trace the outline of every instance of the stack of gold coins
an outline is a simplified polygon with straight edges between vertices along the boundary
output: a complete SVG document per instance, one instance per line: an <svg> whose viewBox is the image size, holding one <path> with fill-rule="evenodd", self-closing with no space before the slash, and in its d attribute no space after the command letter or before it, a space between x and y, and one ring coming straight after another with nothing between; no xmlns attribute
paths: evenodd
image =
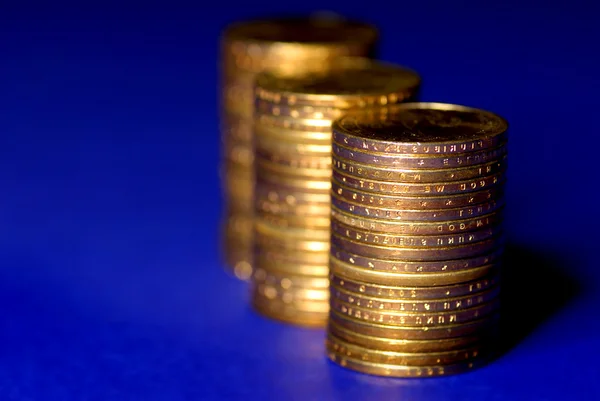
<svg viewBox="0 0 600 401"><path fill-rule="evenodd" d="M369 25L331 17L317 16L302 19L281 19L269 21L257 21L234 24L226 29L222 38L221 61L221 130L223 151L221 170L225 200L224 245L223 253L226 265L241 279L248 279L251 272L253 192L253 156L252 141L253 89L255 74L264 71L270 71L286 77L309 71L326 69L330 62L341 56L368 56L373 54L378 32Z"/></svg>
<svg viewBox="0 0 600 401"><path fill-rule="evenodd" d="M253 277L253 304L258 311L272 318L300 325L322 326L326 324L329 308L329 285L328 274L330 226L331 150L331 122L347 109L373 107L401 102L415 94L420 82L419 76L414 72L399 66L374 62L363 58L343 58L328 73L316 73L285 79L269 74L260 75L257 79L255 111L256 171L255 270Z"/></svg>
<svg viewBox="0 0 600 401"><path fill-rule="evenodd" d="M350 113L333 123L332 225L330 262L331 302L327 349L330 359L351 369L371 374L402 377L447 375L465 371L482 364L492 353L491 340L498 317L498 269L503 249L501 229L506 162L507 124L503 119L489 112L461 106L435 103L405 103L374 112Z"/></svg>

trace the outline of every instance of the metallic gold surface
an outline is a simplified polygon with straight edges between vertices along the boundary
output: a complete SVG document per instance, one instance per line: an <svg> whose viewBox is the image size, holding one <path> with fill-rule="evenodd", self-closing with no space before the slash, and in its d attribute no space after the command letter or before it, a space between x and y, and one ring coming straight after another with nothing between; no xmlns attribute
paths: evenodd
<svg viewBox="0 0 600 401"><path fill-rule="evenodd" d="M382 350L375 350L348 342L332 334L328 334L326 342L326 347L328 351L341 355L345 355L348 358L375 363L399 365L422 366L448 365L459 362L472 360L487 350L484 344L478 344L465 348L446 351L421 353L412 353Z"/></svg>
<svg viewBox="0 0 600 401"><path fill-rule="evenodd" d="M259 313L268 318L295 325L311 327L322 327L326 325L327 321L327 311L329 307L328 302L322 301L295 301L276 297L268 298L257 291L253 290L252 306Z"/></svg>
<svg viewBox="0 0 600 401"><path fill-rule="evenodd" d="M400 105L392 105L384 109L362 110L349 113L334 122L332 127L334 141L351 148L367 151L406 155L415 154L459 154L495 148L506 141L508 125L506 121L493 113L463 106L440 103L407 103Z"/></svg>
<svg viewBox="0 0 600 401"><path fill-rule="evenodd" d="M328 233L330 225L330 220L325 213L320 216L310 215L303 216L291 214L275 214L260 210L254 214L256 219L277 227L295 229L299 228L314 229L318 229Z"/></svg>
<svg viewBox="0 0 600 401"><path fill-rule="evenodd" d="M265 264L283 265L287 265L293 273L293 266L299 266L310 265L314 266L315 274L319 274L325 277L329 274L329 252L318 251L316 252L311 252L296 250L283 249L275 244L274 245L264 244L257 246L254 243L254 252L255 260L262 260Z"/></svg>
<svg viewBox="0 0 600 401"><path fill-rule="evenodd" d="M403 378L417 377L416 378L453 375L466 372L475 369L483 364L479 359L474 362L467 361L462 363L449 365L417 366L409 366L393 364L387 364L372 362L351 358L338 352L327 351L327 355L332 361L344 367L360 372L373 375Z"/></svg>
<svg viewBox="0 0 600 401"><path fill-rule="evenodd" d="M378 37L377 29L364 23L315 15L302 18L289 18L240 22L229 25L222 34L220 46L220 81L221 87L220 102L220 128L223 146L221 164L224 200L227 206L225 212L246 213L249 218L253 217L255 175L253 146L254 138L254 83L257 73L268 71L278 76L292 76L312 72L328 70L331 64L337 64L340 57L371 57ZM245 279L251 269L252 251L253 245L240 247L232 236L224 236L223 258L236 275L241 262L244 271L243 275ZM253 227L249 227L242 235L251 240ZM230 166L239 166L246 173L237 173ZM330 137L328 124L327 131L328 157L330 150ZM323 136L323 132L315 134ZM226 218L222 224L227 224Z"/></svg>
<svg viewBox="0 0 600 401"><path fill-rule="evenodd" d="M256 270L263 269L270 272L278 274L283 274L301 276L311 276L309 275L327 277L329 273L329 269L326 263L316 263L304 262L300 260L293 261L279 260L274 260L262 255L255 255L254 260L255 268Z"/></svg>
<svg viewBox="0 0 600 401"><path fill-rule="evenodd" d="M343 174L359 178L364 178L383 181L389 181L399 183L403 182L408 183L437 183L467 180L504 172L506 155L500 160L495 160L490 163L454 169L428 169L430 170L386 168L379 166L371 166L354 162L347 161L337 157L332 167Z"/></svg>
<svg viewBox="0 0 600 401"><path fill-rule="evenodd" d="M505 173L507 166L507 124L502 118L485 111L455 105L424 103L406 103L373 110L353 110L333 123L330 247L330 314L326 347L329 358L341 365L364 373L400 377L424 377L461 373L482 364L494 355L494 340L498 319L501 265L504 242L503 230Z"/></svg>
<svg viewBox="0 0 600 401"><path fill-rule="evenodd" d="M334 206L331 211L332 219L347 226L372 232L385 233L382 235L408 234L421 235L428 235L458 233L463 233L498 225L502 222L503 215L501 210L477 217L457 220L433 221L416 221L390 220L378 218L370 218L342 211Z"/></svg>
<svg viewBox="0 0 600 401"><path fill-rule="evenodd" d="M457 310L474 306L480 305L495 299L499 293L499 287L497 286L483 292L472 295L440 299L428 300L414 300L367 297L360 293L352 292L334 285L331 288L332 297L341 301L346 304L368 309L379 310L407 312L443 312Z"/></svg>
<svg viewBox="0 0 600 401"><path fill-rule="evenodd" d="M420 84L420 77L414 71L396 65L379 62L371 62L367 59L355 58L341 58L331 65L332 69L326 73L316 72L283 79L275 74L264 73L257 77L255 94L258 102L262 100L281 107L292 107L307 106L347 110L356 107L384 106L404 101L415 94Z"/></svg>
<svg viewBox="0 0 600 401"><path fill-rule="evenodd" d="M425 184L400 182L391 182L358 178L347 175L335 168L334 163L333 174L333 179L351 188L359 189L382 194L402 194L414 196L425 195L450 195L464 193L469 193L495 186L504 183L505 174L501 172L492 175L466 180Z"/></svg>
<svg viewBox="0 0 600 401"><path fill-rule="evenodd" d="M368 229L356 228L333 220L331 224L331 231L332 235L366 244L389 247L403 247L428 248L433 249L437 247L448 247L456 245L476 243L501 234L501 229L497 226L490 225L486 227L480 228L467 232L442 234L438 233L422 235L416 234L401 234L382 232L375 232Z"/></svg>
<svg viewBox="0 0 600 401"><path fill-rule="evenodd" d="M287 290L303 289L304 290L317 290L329 293L329 280L325 277L313 274L303 275L295 275L287 274L283 272L266 270L258 267L253 274L254 283L260 283L275 286Z"/></svg>
<svg viewBox="0 0 600 401"><path fill-rule="evenodd" d="M443 299L453 297L461 297L479 293L487 290L493 287L499 283L499 278L497 274L471 281L451 285L429 286L395 286L367 283L358 281L341 276L337 273L330 274L330 282L332 286L338 287L348 291L375 297L398 299L411 299L418 300Z"/></svg>
<svg viewBox="0 0 600 401"><path fill-rule="evenodd" d="M367 282L375 284L388 285L392 286L396 285L415 286L439 286L455 284L474 280L491 275L498 270L499 266L491 264L453 271L440 273L393 273L377 271L356 267L355 265L342 262L331 255L330 264L330 271L334 274L354 280Z"/></svg>
<svg viewBox="0 0 600 401"><path fill-rule="evenodd" d="M271 138L272 140L295 143L316 143L331 144L331 129L330 125L326 125L321 131L307 130L294 130L289 128L285 128L256 123L253 130L256 132L256 136L260 136L262 138Z"/></svg>
<svg viewBox="0 0 600 401"><path fill-rule="evenodd" d="M334 196L332 199L332 207L340 212L344 212L367 218L386 219L390 221L425 222L439 222L452 221L483 216L501 210L504 205L504 199L491 199L484 203L475 204L457 208L453 207L437 209L425 209L417 208L413 209L395 208L381 208L362 205L345 201ZM427 198L415 198L422 202L427 202Z"/></svg>
<svg viewBox="0 0 600 401"><path fill-rule="evenodd" d="M403 273L440 273L464 270L500 262L502 259L502 248L497 248L488 253L480 255L473 255L461 259L426 261L412 261L393 259L385 259L373 257L367 257L350 252L339 247L334 244L330 244L331 256L341 261L357 267L377 272Z"/></svg>
<svg viewBox="0 0 600 401"><path fill-rule="evenodd" d="M331 235L331 244L347 250L352 253L356 253L366 257L394 259L412 261L436 261L443 260L460 259L487 253L494 250L502 240L501 236L465 245L456 245L443 247L429 248L395 247L389 247L363 244L349 239Z"/></svg>
<svg viewBox="0 0 600 401"><path fill-rule="evenodd" d="M490 315L480 319L474 320L461 324L454 324L440 325L429 327L390 325L361 321L340 313L335 310L330 310L329 321L334 323L350 331L368 336L383 337L391 339L404 340L438 340L468 336L476 336L491 329L497 325L497 315Z"/></svg>
<svg viewBox="0 0 600 401"><path fill-rule="evenodd" d="M363 334L340 325L334 320L330 320L328 324L328 331L336 337L344 340L347 342L372 349L411 353L416 352L420 353L425 352L441 352L465 348L476 344L489 342L493 337L493 324L490 330L483 330L476 336L471 336L465 335L460 337L446 338L430 340L411 340L381 337Z"/></svg>
<svg viewBox="0 0 600 401"><path fill-rule="evenodd" d="M406 313L394 311L379 311L348 304L336 298L331 298L330 307L339 313L363 321L389 325L406 327L411 326L421 327L422 326L437 326L447 324L459 324L485 317L497 311L499 306L498 301L493 301L470 308L447 312Z"/></svg>
<svg viewBox="0 0 600 401"><path fill-rule="evenodd" d="M311 73L289 77L266 73L258 75L256 87L254 138L256 183L255 190L255 267L268 277L277 275L289 286L291 282L317 283L301 279L320 275L328 287L331 204L331 121L345 113L349 107L365 107L387 99L397 103L413 95L418 87L419 77L411 71L398 66L379 63L362 58L340 58L328 72ZM372 78L353 83L354 87L351 91L345 82L353 81L358 77ZM253 279L256 288L263 282L256 275ZM302 289L311 291L307 283Z"/></svg>
<svg viewBox="0 0 600 401"><path fill-rule="evenodd" d="M320 179L329 181L331 176L331 168L328 166L312 168L293 166L288 166L268 161L259 157L256 161L257 170L265 174L273 173L274 174L281 174L302 179Z"/></svg>
<svg viewBox="0 0 600 401"><path fill-rule="evenodd" d="M335 199L369 207L378 207L383 209L404 210L423 210L453 208L462 208L475 205L493 200L497 201L503 199L504 194L501 187L492 188L474 193L444 196L425 196L419 197L396 195L387 195L375 194L361 190L350 188L338 182L332 181L332 193Z"/></svg>
<svg viewBox="0 0 600 401"><path fill-rule="evenodd" d="M382 166L386 166L411 169L418 168L427 169L456 168L484 164L499 158L507 153L506 144L501 144L497 148L468 153L441 155L419 155L409 154L403 155L382 153L378 152L366 152L356 149L350 149L334 141L332 145L332 151L334 155L347 160L352 160L358 163L369 164L376 164Z"/></svg>

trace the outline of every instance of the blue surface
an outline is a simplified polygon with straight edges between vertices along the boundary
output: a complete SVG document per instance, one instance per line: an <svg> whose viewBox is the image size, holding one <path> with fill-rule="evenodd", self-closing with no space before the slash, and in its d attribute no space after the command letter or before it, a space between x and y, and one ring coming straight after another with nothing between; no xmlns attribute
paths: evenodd
<svg viewBox="0 0 600 401"><path fill-rule="evenodd" d="M422 99L461 103L489 109L506 117L511 123L508 232L510 236L511 290L507 292L508 327L505 336L508 352L488 367L462 376L420 380L389 380L357 374L332 365L323 357L323 331L288 327L256 317L248 307L246 287L223 273L219 264L217 227L220 210L217 170L218 141L216 100L217 34L230 20L290 9L264 1L210 6L119 2L40 3L3 1L0 7L0 173L0 400L161 401L231 399L291 400L525 400L600 399L599 268L596 257L599 220L597 201L599 67L597 57L599 33L593 2L488 2L426 1L401 4L306 1L296 11L331 9L377 23L382 31L381 58L411 66L423 75Z"/></svg>

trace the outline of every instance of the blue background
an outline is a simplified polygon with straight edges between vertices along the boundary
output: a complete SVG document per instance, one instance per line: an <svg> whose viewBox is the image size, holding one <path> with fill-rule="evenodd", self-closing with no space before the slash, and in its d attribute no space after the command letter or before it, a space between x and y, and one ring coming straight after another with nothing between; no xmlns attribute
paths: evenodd
<svg viewBox="0 0 600 401"><path fill-rule="evenodd" d="M230 399L296 400L519 400L600 399L599 268L597 261L599 215L597 201L599 63L597 59L599 32L594 2L509 1L335 2L305 1L292 10L287 2L202 3L150 2L30 2L26 0L0 3L0 400L128 400L160 401ZM330 364L323 356L323 331L288 327L258 317L248 308L246 286L227 276L219 265L217 228L221 211L218 175L217 84L217 37L223 25L232 20L285 11L308 11L330 9L378 24L382 33L380 57L415 68L423 77L422 99L466 104L496 111L511 122L508 231L509 291L505 291L507 323L503 339L507 353L488 367L462 376L420 380L392 380L360 375Z"/></svg>

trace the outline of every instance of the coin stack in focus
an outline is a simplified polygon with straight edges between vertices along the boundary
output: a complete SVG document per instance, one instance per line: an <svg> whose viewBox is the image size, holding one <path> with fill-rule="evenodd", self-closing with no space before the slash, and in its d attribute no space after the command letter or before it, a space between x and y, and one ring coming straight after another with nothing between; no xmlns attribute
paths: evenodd
<svg viewBox="0 0 600 401"><path fill-rule="evenodd" d="M255 272L253 276L253 305L260 312L272 318L301 325L322 326L326 324L329 308L329 268L331 161L331 122L347 109L373 107L401 102L413 96L419 87L420 77L412 71L399 66L374 62L364 58L343 58L327 73L315 73L286 79L270 74L262 74L257 78L255 111L256 203L255 228Z"/></svg>
<svg viewBox="0 0 600 401"><path fill-rule="evenodd" d="M374 27L337 18L315 16L308 18L287 18L268 21L256 21L234 24L226 29L222 38L221 61L221 131L223 152L221 170L225 200L224 245L223 253L226 265L241 279L248 279L252 270L251 262L253 222L253 195L254 179L252 138L253 90L255 75L262 71L270 71L283 76L290 76L309 71L327 69L330 62L342 56L368 56L372 54L378 35Z"/></svg>
<svg viewBox="0 0 600 401"><path fill-rule="evenodd" d="M397 377L436 376L463 372L480 365L493 354L492 341L498 316L498 269L503 250L501 227L506 163L507 122L490 112L460 106L435 103L405 103L374 112L350 113L333 123L333 155L331 249L331 306L327 343L328 357L341 365L365 373Z"/></svg>

